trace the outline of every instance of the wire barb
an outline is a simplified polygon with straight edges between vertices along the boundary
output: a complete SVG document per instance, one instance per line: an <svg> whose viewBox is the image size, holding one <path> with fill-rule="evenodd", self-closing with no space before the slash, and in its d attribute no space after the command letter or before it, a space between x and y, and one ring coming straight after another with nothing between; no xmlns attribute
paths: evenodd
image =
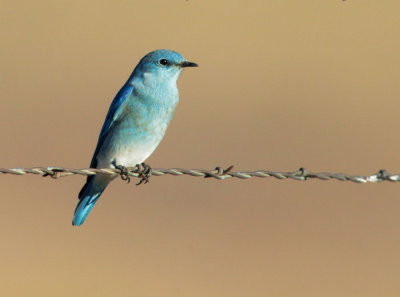
<svg viewBox="0 0 400 297"><path fill-rule="evenodd" d="M217 167L213 170L199 169L183 169L179 168L157 169L152 169L151 176L156 176L171 175L175 176L186 175L198 177L213 178L220 180L231 178L248 179L254 177L262 178L273 177L279 179L290 179L304 181L312 179L327 180L350 181L356 183L379 183L385 181L400 182L400 174L391 174L382 169L375 174L365 176L359 175L354 175L339 173L311 172L304 168L298 170L293 172L284 172L264 170L246 171L232 171L233 164L225 169L221 167ZM44 177L49 176L55 179L67 176L76 175L81 175L88 176L97 174L116 175L121 175L120 169L107 168L95 169L97 168L79 169L74 169L59 167L35 167L33 168L0 168L0 174L24 175L29 174L33 174L40 175ZM127 176L143 178L140 174L140 168L134 167L128 167L126 172Z"/></svg>

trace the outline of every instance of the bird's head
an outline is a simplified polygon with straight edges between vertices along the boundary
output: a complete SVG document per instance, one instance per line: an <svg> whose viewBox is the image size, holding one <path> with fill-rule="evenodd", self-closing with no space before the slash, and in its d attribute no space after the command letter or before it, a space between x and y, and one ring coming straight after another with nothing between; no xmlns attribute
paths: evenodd
<svg viewBox="0 0 400 297"><path fill-rule="evenodd" d="M143 57L135 69L134 73L143 75L144 79L149 76L153 79L160 80L160 83L165 82L176 82L177 79L183 68L188 67L195 67L199 66L195 63L187 61L182 55L174 51L162 49L151 52Z"/></svg>

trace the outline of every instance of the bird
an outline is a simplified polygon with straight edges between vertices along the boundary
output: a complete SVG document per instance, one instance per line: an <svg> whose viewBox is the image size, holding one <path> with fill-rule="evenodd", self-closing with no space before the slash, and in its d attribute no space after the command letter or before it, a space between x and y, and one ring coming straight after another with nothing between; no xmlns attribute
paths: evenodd
<svg viewBox="0 0 400 297"><path fill-rule="evenodd" d="M188 67L198 67L196 63L187 61L180 53L170 50L160 49L151 52L144 56L137 65L128 79L116 95L110 106L99 136L96 148L90 166L92 168L116 168L121 170L121 178L124 173L127 180L127 167L133 167L143 163L154 151L163 138L169 123L175 112L179 99L177 80L182 70ZM86 182L78 195L79 201L75 209L72 226L81 226L107 186L116 176L101 174L88 176ZM147 174L143 177L147 179L150 167L146 167Z"/></svg>

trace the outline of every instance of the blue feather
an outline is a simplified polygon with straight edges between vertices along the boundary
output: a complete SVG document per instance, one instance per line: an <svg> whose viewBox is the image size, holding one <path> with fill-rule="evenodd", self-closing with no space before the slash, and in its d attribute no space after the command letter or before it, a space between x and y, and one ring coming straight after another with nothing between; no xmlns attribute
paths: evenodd
<svg viewBox="0 0 400 297"><path fill-rule="evenodd" d="M97 163L96 158L99 151L109 131L113 124L118 118L120 115L122 110L120 107L127 98L131 95L133 90L133 86L127 82L120 90L115 97L111 104L101 131L99 137L97 145L90 166L92 168L96 168Z"/></svg>
<svg viewBox="0 0 400 297"><path fill-rule="evenodd" d="M105 181L101 183L96 182L95 176L88 176L86 183L79 193L79 202L75 210L72 225L79 226L83 223L107 185L109 181ZM129 97L133 90L133 85L125 84L117 94L110 107L104 124L100 134L97 146L90 165L91 168L96 168L97 162L97 154L101 147L112 125L118 118L121 110L120 107L126 99Z"/></svg>

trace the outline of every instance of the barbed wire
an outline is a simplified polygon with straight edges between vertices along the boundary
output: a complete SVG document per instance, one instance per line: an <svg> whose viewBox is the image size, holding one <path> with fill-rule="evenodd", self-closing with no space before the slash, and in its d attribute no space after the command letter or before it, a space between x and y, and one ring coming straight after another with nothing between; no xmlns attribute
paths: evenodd
<svg viewBox="0 0 400 297"><path fill-rule="evenodd" d="M152 176L159 176L170 175L177 176L186 175L198 177L213 178L221 180L231 178L248 179L254 177L262 178L273 177L279 179L307 180L311 179L349 181L357 183L377 183L385 181L400 182L400 174L390 174L385 170L381 170L374 174L364 176L360 175L353 175L341 173L311 172L304 168L291 172L284 172L264 170L246 171L232 171L233 165L225 169L217 166L214 170L198 169L192 169L170 168L166 169L158 168L152 169ZM17 175L34 174L44 176L49 176L56 179L63 177L74 175L82 175L87 176L99 174L112 175L119 175L126 174L133 177L141 177L140 172L140 168L136 166L127 168L128 171L124 173L119 169L107 168L98 169L94 168L80 169L74 169L59 167L54 167L14 168L5 169L0 167L0 174L8 174Z"/></svg>

